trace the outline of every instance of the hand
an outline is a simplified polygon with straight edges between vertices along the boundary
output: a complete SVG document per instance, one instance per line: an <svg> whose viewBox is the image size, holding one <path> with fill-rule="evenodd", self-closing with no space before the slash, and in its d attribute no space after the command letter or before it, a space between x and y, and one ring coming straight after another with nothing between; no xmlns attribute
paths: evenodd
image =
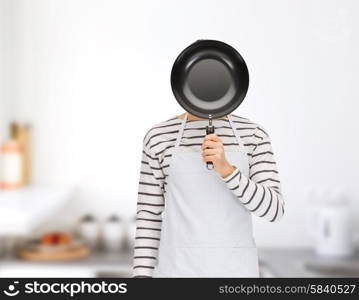
<svg viewBox="0 0 359 300"><path fill-rule="evenodd" d="M235 169L236 167L233 166L226 160L225 155L223 144L219 137L215 134L210 134L205 136L203 143L201 147L202 153L202 160L205 162L213 162L214 170L218 173L224 178L231 174Z"/></svg>

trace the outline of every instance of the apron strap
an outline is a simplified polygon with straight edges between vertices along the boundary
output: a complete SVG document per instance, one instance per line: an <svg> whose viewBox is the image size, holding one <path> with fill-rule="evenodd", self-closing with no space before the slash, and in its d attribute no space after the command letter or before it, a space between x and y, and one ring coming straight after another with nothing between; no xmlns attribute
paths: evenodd
<svg viewBox="0 0 359 300"><path fill-rule="evenodd" d="M244 145L240 136L238 132L233 124L232 116L229 113L227 116L229 123L236 138L237 142L239 146L239 151L242 156L245 157L245 161L247 161L248 163L244 166L238 166L242 172L243 173L247 176L249 176L249 161L247 152L245 149Z"/></svg>
<svg viewBox="0 0 359 300"><path fill-rule="evenodd" d="M184 117L181 123L181 125L177 136L176 141L174 148L175 151L179 146L184 130L186 122L187 122L188 113L186 112Z"/></svg>
<svg viewBox="0 0 359 300"><path fill-rule="evenodd" d="M229 113L227 116L229 123L236 138L239 148L240 155L241 155L245 158L246 164L242 166L237 166L240 168L241 172L245 174L247 177L249 174L249 164L248 155L241 138L238 132L233 124L232 116ZM187 111L181 123L181 124L176 140L174 148L174 152L178 149L184 130L187 121L188 115Z"/></svg>

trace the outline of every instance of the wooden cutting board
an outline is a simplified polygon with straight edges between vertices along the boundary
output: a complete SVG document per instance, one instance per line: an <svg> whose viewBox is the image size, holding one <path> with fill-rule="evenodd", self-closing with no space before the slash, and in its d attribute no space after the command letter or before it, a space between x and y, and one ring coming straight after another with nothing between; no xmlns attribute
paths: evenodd
<svg viewBox="0 0 359 300"><path fill-rule="evenodd" d="M34 248L30 249L21 249L17 252L17 256L23 259L34 261L63 261L80 259L85 257L89 255L90 251L86 246L79 246L75 247L64 248L54 251L52 250L46 251Z"/></svg>

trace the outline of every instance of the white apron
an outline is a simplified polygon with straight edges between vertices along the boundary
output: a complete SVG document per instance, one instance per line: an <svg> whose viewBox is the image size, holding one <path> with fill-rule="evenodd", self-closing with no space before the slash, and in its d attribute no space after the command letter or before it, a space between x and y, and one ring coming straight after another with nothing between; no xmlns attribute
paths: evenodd
<svg viewBox="0 0 359 300"><path fill-rule="evenodd" d="M208 170L201 158L201 151L191 152L182 151L179 146L187 118L187 113L182 122L177 138L170 164L167 183L161 235L158 257L158 262L154 270L153 277L259 277L258 260L256 244L253 238L251 214L227 186L218 173L213 170ZM238 151L226 151L225 155L230 164L235 165L244 175L249 176L249 164L246 151L229 114L228 119L239 145Z"/></svg>

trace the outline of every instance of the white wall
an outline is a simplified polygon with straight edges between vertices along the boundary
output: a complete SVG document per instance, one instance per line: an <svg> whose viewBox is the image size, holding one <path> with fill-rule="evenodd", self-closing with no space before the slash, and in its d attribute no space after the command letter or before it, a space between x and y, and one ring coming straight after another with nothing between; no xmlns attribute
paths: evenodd
<svg viewBox="0 0 359 300"><path fill-rule="evenodd" d="M5 60L5 44L6 40L5 36L6 32L6 24L4 16L5 14L5 6L3 2L0 2L0 144L5 139L6 129L7 119L6 121L7 115L6 89L5 86L5 71L6 67Z"/></svg>
<svg viewBox="0 0 359 300"><path fill-rule="evenodd" d="M244 103L236 112L265 126L271 135L283 182L283 192L286 198L286 216L279 224L255 223L258 245L308 245L312 242L303 225L308 209L308 191L328 185L345 185L353 201L357 203L358 193L354 191L357 176L359 144L356 139L359 92L355 85L359 74L359 34L358 1L308 0L287 1L271 0L224 1L206 0L151 1L47 0L27 1L13 0L11 6L13 38L11 55L14 78L11 83L13 107L17 118L34 123L35 155L34 162L35 184L74 185L78 187L77 198L61 218L71 220L87 210L104 217L114 210L129 215L134 214L139 173L142 138L150 126L181 112L172 95L169 82L170 69L175 58L184 47L199 38L211 38L225 41L237 48L247 61L251 78L250 91Z"/></svg>

